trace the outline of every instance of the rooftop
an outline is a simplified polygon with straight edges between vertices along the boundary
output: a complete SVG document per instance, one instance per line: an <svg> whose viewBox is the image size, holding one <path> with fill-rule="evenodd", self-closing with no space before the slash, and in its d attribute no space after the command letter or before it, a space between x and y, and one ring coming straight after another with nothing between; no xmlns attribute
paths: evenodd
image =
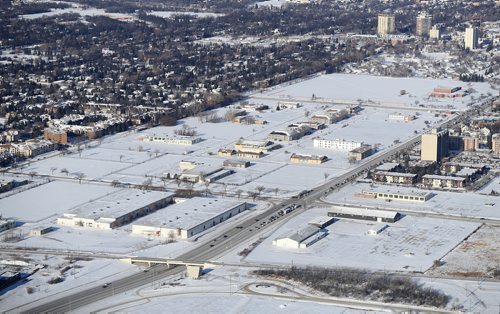
<svg viewBox="0 0 500 314"><path fill-rule="evenodd" d="M84 204L72 208L69 212L63 215L69 217L74 216L82 218L98 220L99 219L109 219L113 220L133 211L165 198L172 197L173 193L153 191L144 191L128 189L121 189L121 190L108 194L95 200L90 201Z"/></svg>
<svg viewBox="0 0 500 314"><path fill-rule="evenodd" d="M135 221L134 225L139 225L163 228L179 228L184 230L188 230L208 220L233 208L245 203L237 200L221 199L198 197L194 197L159 210L147 216L140 218Z"/></svg>
<svg viewBox="0 0 500 314"><path fill-rule="evenodd" d="M307 239L317 233L320 229L315 226L310 225L298 230L291 230L288 232L277 238L276 240L285 239L289 239L300 243L301 242Z"/></svg>
<svg viewBox="0 0 500 314"><path fill-rule="evenodd" d="M349 207L333 206L330 212L335 213L342 214L357 215L377 217L394 219L395 217L398 213L396 212L387 211L370 209L354 207Z"/></svg>

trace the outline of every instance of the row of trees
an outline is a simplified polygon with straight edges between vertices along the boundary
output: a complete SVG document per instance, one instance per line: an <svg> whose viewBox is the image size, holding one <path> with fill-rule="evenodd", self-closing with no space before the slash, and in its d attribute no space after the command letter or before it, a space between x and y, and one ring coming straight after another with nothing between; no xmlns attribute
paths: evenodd
<svg viewBox="0 0 500 314"><path fill-rule="evenodd" d="M446 306L449 300L448 296L437 290L425 287L409 277L401 277L390 275L371 273L359 270L343 269L333 269L314 267L299 268L294 266L289 269L268 269L258 270L254 272L256 275L296 281L304 284L314 289L336 297L347 297L359 299L367 299L377 301L419 305L442 308Z"/></svg>

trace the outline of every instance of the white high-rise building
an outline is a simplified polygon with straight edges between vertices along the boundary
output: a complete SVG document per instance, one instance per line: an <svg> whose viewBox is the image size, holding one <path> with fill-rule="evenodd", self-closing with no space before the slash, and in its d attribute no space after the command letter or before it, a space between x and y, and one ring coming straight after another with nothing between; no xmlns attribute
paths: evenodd
<svg viewBox="0 0 500 314"><path fill-rule="evenodd" d="M478 48L478 29L475 27L470 27L466 28L464 38L465 49L469 48L467 49L473 50Z"/></svg>

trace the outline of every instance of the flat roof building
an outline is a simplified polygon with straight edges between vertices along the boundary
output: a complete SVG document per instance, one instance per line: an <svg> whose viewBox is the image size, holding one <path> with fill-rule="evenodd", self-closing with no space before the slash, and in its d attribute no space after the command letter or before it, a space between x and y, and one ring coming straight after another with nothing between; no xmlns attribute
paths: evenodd
<svg viewBox="0 0 500 314"><path fill-rule="evenodd" d="M149 235L163 237L187 239L208 229L244 211L248 208L248 203L236 200L194 197L159 210L154 213L139 219L132 225L132 233L136 234Z"/></svg>
<svg viewBox="0 0 500 314"><path fill-rule="evenodd" d="M328 216L333 217L339 218L343 218L372 221L383 222L388 222L393 223L401 219L401 214L397 212L387 211L353 207L345 207L335 206L330 210L328 212Z"/></svg>
<svg viewBox="0 0 500 314"><path fill-rule="evenodd" d="M448 155L448 149L449 135L447 130L433 129L430 133L423 134L421 138L421 160L429 161L433 161L437 162Z"/></svg>
<svg viewBox="0 0 500 314"><path fill-rule="evenodd" d="M102 229L112 229L129 223L137 218L151 213L171 203L173 195L172 193L153 191L146 191L127 189L123 189L116 192L111 193L105 196L78 206L72 209L61 217L57 218L57 224L66 226Z"/></svg>

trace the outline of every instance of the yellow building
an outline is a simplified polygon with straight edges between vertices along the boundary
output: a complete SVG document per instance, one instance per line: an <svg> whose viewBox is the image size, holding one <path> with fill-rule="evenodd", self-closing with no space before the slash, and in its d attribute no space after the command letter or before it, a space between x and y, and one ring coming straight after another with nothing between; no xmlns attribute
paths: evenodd
<svg viewBox="0 0 500 314"><path fill-rule="evenodd" d="M381 35L383 35L395 33L395 16L390 14L379 14L378 17L378 22L377 33Z"/></svg>
<svg viewBox="0 0 500 314"><path fill-rule="evenodd" d="M447 130L433 129L430 133L424 134L422 135L421 148L421 160L430 161L439 161L448 154L448 139L449 135Z"/></svg>

